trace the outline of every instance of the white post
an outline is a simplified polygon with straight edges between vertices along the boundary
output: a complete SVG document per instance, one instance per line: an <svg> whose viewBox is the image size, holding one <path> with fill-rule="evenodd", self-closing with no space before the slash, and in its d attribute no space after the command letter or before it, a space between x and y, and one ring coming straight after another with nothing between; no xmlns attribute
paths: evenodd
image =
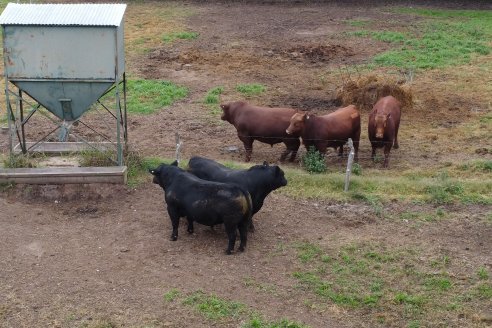
<svg viewBox="0 0 492 328"><path fill-rule="evenodd" d="M175 154L176 160L178 163L179 166L180 158L180 153L182 144L180 140L179 134L176 131L175 136L176 146L176 150Z"/></svg>
<svg viewBox="0 0 492 328"><path fill-rule="evenodd" d="M351 138L349 138L348 141L348 145L350 149L349 155L348 158L346 173L345 180L345 184L344 191L347 192L349 187L350 178L353 161L355 153L353 145L353 142Z"/></svg>

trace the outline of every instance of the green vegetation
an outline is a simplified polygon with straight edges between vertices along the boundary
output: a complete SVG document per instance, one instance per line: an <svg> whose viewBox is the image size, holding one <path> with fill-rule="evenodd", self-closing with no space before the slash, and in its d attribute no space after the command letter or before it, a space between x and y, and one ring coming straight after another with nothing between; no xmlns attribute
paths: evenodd
<svg viewBox="0 0 492 328"><path fill-rule="evenodd" d="M235 301L225 299L213 294L208 294L200 290L184 295L178 289L172 289L164 294L164 302L174 302L179 299L181 304L192 308L209 320L220 323L221 322L234 320L244 323L239 327L246 328L309 328L308 326L292 321L285 319L281 319L277 321L267 321L261 314L242 303ZM251 282L249 280L245 283L249 286Z"/></svg>
<svg viewBox="0 0 492 328"><path fill-rule="evenodd" d="M326 171L327 170L326 163L324 156L317 150L313 147L310 147L308 151L302 156L301 161L305 170L311 173L322 173Z"/></svg>
<svg viewBox="0 0 492 328"><path fill-rule="evenodd" d="M236 91L240 92L242 94L246 97L250 97L253 96L258 95L266 91L266 87L264 85L260 84L240 84L236 86Z"/></svg>
<svg viewBox="0 0 492 328"><path fill-rule="evenodd" d="M178 86L168 81L146 80L128 80L127 109L129 113L140 114L150 114L172 104L176 101L186 97L188 94L188 90L184 87Z"/></svg>
<svg viewBox="0 0 492 328"><path fill-rule="evenodd" d="M369 20L349 20L345 22L350 26L359 27L364 27L370 24L372 22Z"/></svg>
<svg viewBox="0 0 492 328"><path fill-rule="evenodd" d="M13 154L10 156L6 156L6 157L3 161L3 167L6 168L34 168L38 166L38 165L35 160L35 156L28 154Z"/></svg>
<svg viewBox="0 0 492 328"><path fill-rule="evenodd" d="M475 172L474 176L468 177L462 176L462 172L452 170L445 172L434 170L423 171L419 170L408 170L393 176L389 176L382 171L369 169L363 176L352 175L350 182L350 192L342 193L344 186L345 172L331 169L324 173L315 175L307 174L300 170L294 169L285 169L286 175L289 182L288 186L278 191L293 197L341 200L345 201L352 199L364 201L372 205L376 205L382 200L396 199L401 200L424 202L438 204L458 203L467 204L492 204L492 181L487 177L490 173L482 171Z"/></svg>
<svg viewBox="0 0 492 328"><path fill-rule="evenodd" d="M222 112L219 106L220 102L220 95L223 93L224 89L222 86L218 86L209 90L205 96L203 103L209 108L210 113L215 116L220 114Z"/></svg>
<svg viewBox="0 0 492 328"><path fill-rule="evenodd" d="M327 301L354 311L367 313L367 318L372 318L382 324L395 318L407 320L407 327L418 322L426 322L431 326L440 320L439 316L455 312L455 316L465 307L473 307L474 302L492 297L492 286L481 278L477 281L476 276L467 277L465 285L462 280L448 273L451 259L446 255L440 255L428 262L422 261L421 251L417 249L387 248L383 244L362 243L345 245L337 249L326 251L316 244L302 242L291 245L296 251L299 262L296 270L291 274L298 282L298 287L317 296L321 304ZM482 267L477 275L484 277ZM385 313L385 317L377 317L378 313Z"/></svg>
<svg viewBox="0 0 492 328"><path fill-rule="evenodd" d="M87 149L78 153L79 162L80 166L85 167L96 167L113 166L117 165L116 153L112 150Z"/></svg>
<svg viewBox="0 0 492 328"><path fill-rule="evenodd" d="M164 300L168 302L172 302L173 301L178 297L180 296L180 291L174 288L164 294Z"/></svg>
<svg viewBox="0 0 492 328"><path fill-rule="evenodd" d="M179 39L185 40L189 40L196 39L197 38L199 34L195 32L173 32L171 33L167 33L162 35L162 40L166 43L171 43Z"/></svg>
<svg viewBox="0 0 492 328"><path fill-rule="evenodd" d="M439 208L433 213L431 212L410 211L406 211L399 214L398 216L401 220L410 221L417 221L432 222L446 217L446 214L443 209Z"/></svg>
<svg viewBox="0 0 492 328"><path fill-rule="evenodd" d="M127 176L128 180L127 183L130 187L134 187L144 181L148 181L149 177L149 171L147 170L155 168L162 163L170 163L174 160L151 157L143 157L137 152L129 150L124 155L124 163L127 167ZM79 162L81 166L86 167L92 166L99 167L116 165L116 155L113 151L87 150L79 153Z"/></svg>
<svg viewBox="0 0 492 328"><path fill-rule="evenodd" d="M393 43L398 46L393 50L377 55L374 59L377 64L384 66L394 66L403 68L422 69L427 69L459 65L467 63L475 56L489 54L491 50L489 41L492 36L492 13L488 11L472 11L436 10L401 8L399 12L424 16L432 18L425 21L420 29L423 33L410 31L406 33L391 31L358 31L351 34L361 37L370 37L385 42Z"/></svg>
<svg viewBox="0 0 492 328"><path fill-rule="evenodd" d="M292 321L284 319L280 320L281 321L267 322L263 320L265 319L257 318L253 318L248 322L240 328L308 328L308 326Z"/></svg>
<svg viewBox="0 0 492 328"><path fill-rule="evenodd" d="M483 280L487 280L489 278L489 274L486 268L485 267L481 267L481 269L480 267L477 273L477 277L478 275L479 279Z"/></svg>
<svg viewBox="0 0 492 328"><path fill-rule="evenodd" d="M225 300L220 298L215 295L207 295L201 291L197 291L188 296L183 302L183 304L192 306L194 308L200 313L209 319L216 320L228 317L237 317L241 314L245 313L246 307L245 305L238 302L231 301Z"/></svg>

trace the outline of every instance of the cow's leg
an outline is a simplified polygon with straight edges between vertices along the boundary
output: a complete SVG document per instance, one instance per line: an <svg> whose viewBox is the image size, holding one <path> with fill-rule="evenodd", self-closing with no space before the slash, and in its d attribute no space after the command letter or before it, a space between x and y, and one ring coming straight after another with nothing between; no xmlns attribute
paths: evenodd
<svg viewBox="0 0 492 328"><path fill-rule="evenodd" d="M243 143L245 150L245 161L248 162L251 160L251 156L253 147L253 143L254 139L252 137L246 136L239 136L239 138Z"/></svg>
<svg viewBox="0 0 492 328"><path fill-rule="evenodd" d="M236 238L236 233L237 227L234 225L227 224L226 223L225 228L228 238L228 247L225 254L230 255L234 249Z"/></svg>
<svg viewBox="0 0 492 328"><path fill-rule="evenodd" d="M376 148L374 144L374 143L371 142L372 151L371 156L372 161L374 162L376 158Z"/></svg>
<svg viewBox="0 0 492 328"><path fill-rule="evenodd" d="M280 158L280 162L284 162L289 153L291 153L291 149L290 151L287 147L282 153Z"/></svg>
<svg viewBox="0 0 492 328"><path fill-rule="evenodd" d="M396 149L398 149L399 148L398 137L399 122L398 122L395 127L395 134L393 147Z"/></svg>
<svg viewBox="0 0 492 328"><path fill-rule="evenodd" d="M392 145L391 141L390 143L389 141L384 147L384 162L383 167L386 168L388 167L389 163L389 156Z"/></svg>
<svg viewBox="0 0 492 328"><path fill-rule="evenodd" d="M193 219L192 221L191 219L187 217L188 225L187 230L189 234L192 234L194 231Z"/></svg>
<svg viewBox="0 0 492 328"><path fill-rule="evenodd" d="M255 229L254 225L253 220L250 220L249 224L248 225L248 229L250 232L254 232L255 230Z"/></svg>
<svg viewBox="0 0 492 328"><path fill-rule="evenodd" d="M239 232L240 236L240 242L239 251L243 252L246 246L247 240L248 226L253 223L248 222L252 220L242 220L238 225Z"/></svg>
<svg viewBox="0 0 492 328"><path fill-rule="evenodd" d="M343 151L344 145L340 145L338 155L338 157L342 158L343 156Z"/></svg>
<svg viewBox="0 0 492 328"><path fill-rule="evenodd" d="M167 208L169 216L171 220L172 224L172 232L170 240L172 241L176 241L178 238L178 233L179 221L180 219L178 211L176 208L168 206Z"/></svg>
<svg viewBox="0 0 492 328"><path fill-rule="evenodd" d="M289 154L290 153L291 154L289 159L290 163L294 161L297 155L298 150L300 146L300 142L299 138L291 137L293 138L284 139L284 143L286 147L286 149L282 154L280 158L280 162L286 161L285 160Z"/></svg>
<svg viewBox="0 0 492 328"><path fill-rule="evenodd" d="M358 154L360 138L361 129L359 127L358 130L354 133L353 137L353 141L354 151L355 152L354 157L354 161L357 162L358 162Z"/></svg>
<svg viewBox="0 0 492 328"><path fill-rule="evenodd" d="M359 144L359 140L353 142L354 150L354 161L357 162L358 162L358 158Z"/></svg>

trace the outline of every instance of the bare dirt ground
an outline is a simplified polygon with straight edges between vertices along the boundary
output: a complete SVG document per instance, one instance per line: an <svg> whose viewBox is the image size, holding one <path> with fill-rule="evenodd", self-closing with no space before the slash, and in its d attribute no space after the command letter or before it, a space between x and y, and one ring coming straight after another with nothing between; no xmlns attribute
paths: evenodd
<svg viewBox="0 0 492 328"><path fill-rule="evenodd" d="M485 206L449 206L444 209L453 214L449 219L417 224L376 214L371 206L362 203L344 204L306 199L291 199L275 191L268 197L263 208L255 217L256 232L250 235L246 252L225 256L226 238L222 228L196 227L194 235L188 235L182 224L178 242L169 241L171 228L160 188L152 183L148 181L136 187L96 185L60 186L18 186L0 194L0 327L88 327L186 327L238 327L242 323L236 319L208 320L189 307L163 300L163 294L174 288L187 294L199 290L244 303L270 320L287 318L315 327L403 327L408 321L396 314L386 313L384 324L378 323L378 314L339 307L298 287L292 273L299 264L293 244L300 242L316 243L325 249L334 250L348 244L379 244L389 249L405 247L418 250L421 259L445 256L453 259L450 270L455 276L472 276L478 267L492 268L492 227L483 219L491 210ZM365 64L371 56L390 47L382 42L347 37L343 32L355 30L345 21L371 19L382 29L403 22L413 23L415 18L384 10L388 4L358 3L347 4L315 2L307 4L286 1L278 3L218 2L181 3L194 13L185 22L187 28L200 34L199 39L166 45L127 58L127 69L132 75L150 79L167 79L191 89L189 98L149 116L129 116L130 145L144 156L174 157L174 133L178 131L184 142L183 158L200 155L216 159L242 161L243 155L234 128L224 123L203 104L204 94L214 86L225 86L223 101L237 100L241 96L233 89L237 83L261 83L268 86L266 94L249 100L265 106L289 106L321 113L335 109L334 92L342 83L344 65ZM415 87L416 107L403 113L400 149L392 153L390 175L392 171L415 167L437 166L465 158L490 159L491 153L475 151L489 146L478 141L468 148L466 138L446 143L446 136L454 134L452 128L475 118L471 108L487 108L487 101L449 94L429 94L428 86L440 81L425 80ZM431 325L451 327L485 327L488 321L480 320L490 304L485 301L475 307ZM256 143L251 163L276 162L282 149L280 145L271 147ZM384 213L436 210L430 205L407 204L397 201L384 205ZM135 16L140 6L158 8L159 2L135 2L128 5L127 20ZM371 167L369 142L362 141L360 155L362 167ZM344 162L331 158L328 163L343 170ZM225 151L229 146L238 146L238 152ZM4 151L7 135L0 135Z"/></svg>

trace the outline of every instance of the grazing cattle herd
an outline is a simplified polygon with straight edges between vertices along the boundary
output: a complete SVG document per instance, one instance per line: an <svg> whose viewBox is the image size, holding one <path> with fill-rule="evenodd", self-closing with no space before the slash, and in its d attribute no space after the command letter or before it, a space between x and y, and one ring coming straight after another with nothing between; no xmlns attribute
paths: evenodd
<svg viewBox="0 0 492 328"><path fill-rule="evenodd" d="M202 157L194 156L189 161L187 170L180 169L176 161L169 165L163 164L156 168L149 170L153 177L153 182L160 185L164 191L168 214L172 224L171 240L176 241L178 237L178 225L181 217L186 217L188 224L188 232L193 233L193 222L211 226L223 223L228 239L226 254L231 254L234 249L238 229L240 237L239 251L244 251L247 241L248 230L254 231L252 216L261 209L266 198L272 191L287 185L283 170L279 166L266 163L252 166L248 169L231 169L213 160ZM353 141L356 161L357 161L361 129L361 114L353 104L330 113L319 116L289 108L271 108L254 106L243 101L221 104L222 112L221 119L229 122L236 128L239 139L243 142L246 156L245 161L250 162L254 140L269 144L284 143L286 147L279 160L284 161L290 153L290 161L294 160L300 148L300 138L308 151L312 146L324 155L328 147L339 148L338 155L343 156L343 147L350 137ZM401 112L399 101L390 95L377 100L369 115L368 126L368 135L372 148L372 159L375 159L376 149L384 147L384 167L388 168L390 148L398 148L398 134Z"/></svg>

